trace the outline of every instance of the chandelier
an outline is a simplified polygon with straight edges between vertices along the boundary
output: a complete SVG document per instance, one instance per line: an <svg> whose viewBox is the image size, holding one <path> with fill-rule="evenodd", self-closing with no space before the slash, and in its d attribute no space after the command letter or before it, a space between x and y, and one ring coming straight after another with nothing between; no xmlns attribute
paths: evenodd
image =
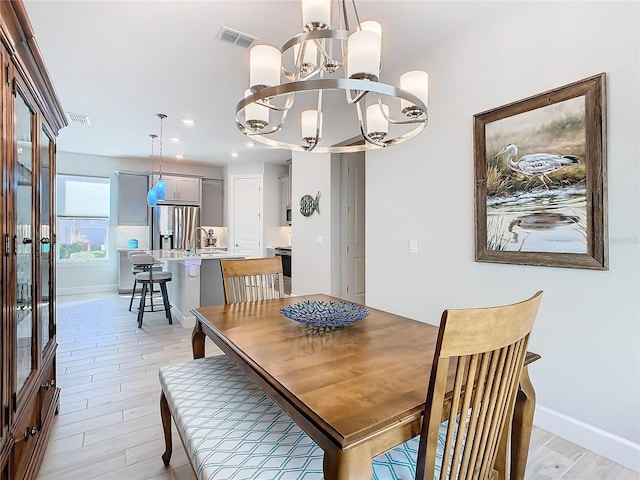
<svg viewBox="0 0 640 480"><path fill-rule="evenodd" d="M250 49L250 87L236 106L236 125L243 134L264 144L291 150L324 153L343 153L388 147L405 141L419 134L427 125L428 74L419 70L405 72L399 79L400 87L383 83L379 79L381 64L382 26L376 21L360 21L354 0L352 1L355 26L350 23L347 10L347 0L336 0L333 23L331 12L332 0L302 0L303 31L286 42L280 50L270 45L256 45ZM363 142L346 146L335 145L350 137L345 122L362 136ZM329 126L335 131L326 136Z"/></svg>
<svg viewBox="0 0 640 480"><path fill-rule="evenodd" d="M154 176L153 164L154 140L158 136L154 134L150 134L151 140L151 186L147 194L147 202L148 206L152 207L156 206L158 200L164 200L166 197L166 186L164 181L162 178L162 167L163 145L162 141L163 135L163 121L168 115L159 112L157 115L160 119L160 135L159 140L160 144L159 163L159 177L154 188L153 185L153 174Z"/></svg>

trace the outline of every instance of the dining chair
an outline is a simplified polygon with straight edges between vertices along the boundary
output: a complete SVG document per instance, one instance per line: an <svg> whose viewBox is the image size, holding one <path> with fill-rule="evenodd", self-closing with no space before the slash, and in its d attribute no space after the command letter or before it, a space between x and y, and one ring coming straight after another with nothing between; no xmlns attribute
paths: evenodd
<svg viewBox="0 0 640 480"><path fill-rule="evenodd" d="M496 478L499 472L493 468L499 463L502 470L506 463L506 445L528 341L542 296L541 290L529 299L512 305L487 308L459 310L445 310L442 316L425 404L430 406L425 412L420 435L373 459L373 480L423 480L430 479L486 480ZM445 394L450 388L452 384L451 396Z"/></svg>
<svg viewBox="0 0 640 480"><path fill-rule="evenodd" d="M275 257L240 259L220 259L224 289L225 300L226 304L281 298L284 294L283 270L281 257Z"/></svg>

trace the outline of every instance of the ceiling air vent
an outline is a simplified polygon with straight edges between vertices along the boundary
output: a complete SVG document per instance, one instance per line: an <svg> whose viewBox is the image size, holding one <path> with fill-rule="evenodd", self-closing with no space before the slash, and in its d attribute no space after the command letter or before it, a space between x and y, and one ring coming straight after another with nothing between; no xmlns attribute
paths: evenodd
<svg viewBox="0 0 640 480"><path fill-rule="evenodd" d="M66 112L68 118L70 122L71 123L81 125L91 125L88 115L84 114L74 113L70 112Z"/></svg>
<svg viewBox="0 0 640 480"><path fill-rule="evenodd" d="M236 45L245 48L249 48L251 45L257 38L247 34L222 26L218 33L216 38L222 41Z"/></svg>

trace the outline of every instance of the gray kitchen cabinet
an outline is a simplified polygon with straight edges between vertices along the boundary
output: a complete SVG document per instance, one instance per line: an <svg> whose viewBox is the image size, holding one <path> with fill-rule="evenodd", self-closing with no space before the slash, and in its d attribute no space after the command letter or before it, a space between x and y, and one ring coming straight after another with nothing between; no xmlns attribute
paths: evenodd
<svg viewBox="0 0 640 480"><path fill-rule="evenodd" d="M128 255L131 250L119 250L118 277L118 293L122 294L125 293L131 293L134 281L134 276L132 272L132 266ZM146 252L143 250L138 250L137 252L141 254Z"/></svg>
<svg viewBox="0 0 640 480"><path fill-rule="evenodd" d="M118 172L118 225L129 226L146 226L148 223L147 193L149 188L148 183L148 175Z"/></svg>
<svg viewBox="0 0 640 480"><path fill-rule="evenodd" d="M200 184L201 180L199 177L177 176L163 174L162 178L166 186L166 198L158 203L183 202L193 204L200 204ZM153 180L155 185L159 177L154 175Z"/></svg>
<svg viewBox="0 0 640 480"><path fill-rule="evenodd" d="M201 218L201 224L208 226L223 226L223 220L224 184L223 180L209 179L202 179L202 195Z"/></svg>

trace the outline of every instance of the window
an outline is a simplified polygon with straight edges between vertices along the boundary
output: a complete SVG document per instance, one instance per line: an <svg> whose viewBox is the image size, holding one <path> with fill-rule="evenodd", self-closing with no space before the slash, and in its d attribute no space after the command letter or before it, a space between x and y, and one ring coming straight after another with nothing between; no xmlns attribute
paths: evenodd
<svg viewBox="0 0 640 480"><path fill-rule="evenodd" d="M67 175L59 174L57 180L57 259L64 261L85 261L95 259L106 259L109 223L110 197L110 178Z"/></svg>

